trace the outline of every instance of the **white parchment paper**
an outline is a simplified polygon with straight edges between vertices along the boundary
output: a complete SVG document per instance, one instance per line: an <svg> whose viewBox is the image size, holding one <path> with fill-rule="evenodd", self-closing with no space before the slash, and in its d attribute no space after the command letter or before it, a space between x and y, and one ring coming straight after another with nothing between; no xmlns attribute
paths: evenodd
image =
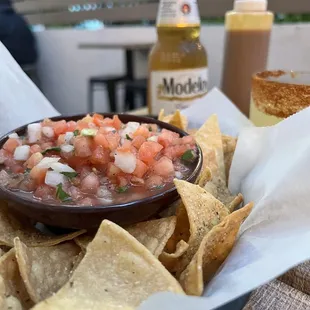
<svg viewBox="0 0 310 310"><path fill-rule="evenodd" d="M181 296L168 293L162 293L154 295L141 305L140 310L207 310L214 309L268 282L298 264L310 258L310 112L308 108L275 126L266 128L255 128L219 90L215 89L208 94L204 104L193 106L183 112L189 119L191 127L198 128L212 113L218 115L223 133L239 136L238 143L231 170L230 189L235 193L242 192L246 202L255 201L254 209L241 228L237 244L217 275L205 290L204 298ZM23 124L43 118L58 115L58 113L17 64L0 42L0 135Z"/></svg>
<svg viewBox="0 0 310 310"><path fill-rule="evenodd" d="M45 117L50 117L60 115L30 79L23 71L0 41L0 107L1 111L0 116L0 136L14 129L27 123L41 119Z"/></svg>

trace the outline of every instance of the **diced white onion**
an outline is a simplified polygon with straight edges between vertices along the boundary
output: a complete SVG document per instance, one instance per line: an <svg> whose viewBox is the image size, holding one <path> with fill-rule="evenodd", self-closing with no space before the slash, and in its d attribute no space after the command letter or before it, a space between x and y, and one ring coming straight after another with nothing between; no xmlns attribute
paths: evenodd
<svg viewBox="0 0 310 310"><path fill-rule="evenodd" d="M56 163L51 164L51 169L52 169L57 172L74 172L76 171L69 166L58 162Z"/></svg>
<svg viewBox="0 0 310 310"><path fill-rule="evenodd" d="M44 126L46 127L42 127L42 131L43 135L47 137L48 138L53 138L54 136L54 131L52 127Z"/></svg>
<svg viewBox="0 0 310 310"><path fill-rule="evenodd" d="M72 132L67 132L65 135L64 139L66 144L70 144L73 137L74 137L74 133Z"/></svg>
<svg viewBox="0 0 310 310"><path fill-rule="evenodd" d="M99 201L104 204L109 204L113 202L112 196L110 191L108 190L106 186L100 186L97 192L97 196Z"/></svg>
<svg viewBox="0 0 310 310"><path fill-rule="evenodd" d="M39 123L35 123L33 124L29 124L28 127L28 139L29 143L35 143L40 140L41 136L41 124Z"/></svg>
<svg viewBox="0 0 310 310"><path fill-rule="evenodd" d="M12 139L19 139L19 138L18 134L14 132L15 133L10 134L8 137Z"/></svg>
<svg viewBox="0 0 310 310"><path fill-rule="evenodd" d="M133 133L137 130L140 125L138 122L129 122L129 124L128 122L124 128L121 133L121 137L126 138L126 135L129 135Z"/></svg>
<svg viewBox="0 0 310 310"><path fill-rule="evenodd" d="M15 149L14 154L14 159L18 161L25 161L29 158L30 152L30 146L26 145L22 145L24 146L19 146Z"/></svg>
<svg viewBox="0 0 310 310"><path fill-rule="evenodd" d="M108 127L104 127L105 132L110 132L115 131L117 130L113 127L107 126Z"/></svg>
<svg viewBox="0 0 310 310"><path fill-rule="evenodd" d="M48 171L46 174L45 180L45 184L55 188L60 184L65 184L66 180L66 177L62 174L59 173L55 171Z"/></svg>
<svg viewBox="0 0 310 310"><path fill-rule="evenodd" d="M136 164L137 160L135 155L129 152L115 152L114 157L115 155L115 160L114 164L124 172L127 173L133 173L136 168Z"/></svg>
<svg viewBox="0 0 310 310"><path fill-rule="evenodd" d="M69 153L73 151L74 150L74 146L72 145L63 145L60 147L62 152L67 153Z"/></svg>
<svg viewBox="0 0 310 310"><path fill-rule="evenodd" d="M50 168L53 163L56 163L61 159L57 157L46 157L42 159L37 165L38 168L46 169Z"/></svg>
<svg viewBox="0 0 310 310"><path fill-rule="evenodd" d="M148 138L147 141L159 142L158 141L158 136L152 136Z"/></svg>

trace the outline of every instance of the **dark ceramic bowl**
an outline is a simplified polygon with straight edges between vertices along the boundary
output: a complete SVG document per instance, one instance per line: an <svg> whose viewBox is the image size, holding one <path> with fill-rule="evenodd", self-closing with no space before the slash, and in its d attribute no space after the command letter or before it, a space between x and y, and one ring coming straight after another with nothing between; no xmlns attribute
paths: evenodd
<svg viewBox="0 0 310 310"><path fill-rule="evenodd" d="M17 193L0 186L0 195L10 202L11 207L36 221L52 226L65 228L80 229L84 228L89 229L98 227L103 219L108 219L121 225L127 225L143 221L155 216L164 209L166 208L178 198L178 194L174 186L168 189L149 197L127 203L107 206L76 206L61 204L48 204L28 197L22 197ZM161 127L179 133L181 137L187 135L185 132L175 127L152 118L129 115L123 114L119 114L120 120L125 123L132 121L143 123L154 123ZM198 146L198 152L199 156L191 166L191 174L186 180L193 183L199 175L202 165L202 152ZM15 132L21 135L25 134L26 125L7 134L0 139L0 149L7 139L10 133ZM78 120L86 115L77 115L75 116L63 116L52 118L52 120ZM113 116L113 114L104 113L103 115L107 117Z"/></svg>

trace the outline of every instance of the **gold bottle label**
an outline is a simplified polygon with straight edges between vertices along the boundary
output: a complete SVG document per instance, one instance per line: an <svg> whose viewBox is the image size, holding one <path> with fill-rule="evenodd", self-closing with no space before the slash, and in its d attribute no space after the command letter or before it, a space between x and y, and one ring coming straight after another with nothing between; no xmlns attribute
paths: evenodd
<svg viewBox="0 0 310 310"><path fill-rule="evenodd" d="M157 21L157 26L163 27L168 26L186 27L191 26L195 26L200 25L200 20L198 7L197 0L162 0L160 3L158 12Z"/></svg>
<svg viewBox="0 0 310 310"><path fill-rule="evenodd" d="M161 109L164 109L166 113L172 113L177 109L182 110L199 101L204 100L205 95L207 94L208 82L208 67L184 70L166 71L153 71L150 76L151 106L152 114L157 115Z"/></svg>

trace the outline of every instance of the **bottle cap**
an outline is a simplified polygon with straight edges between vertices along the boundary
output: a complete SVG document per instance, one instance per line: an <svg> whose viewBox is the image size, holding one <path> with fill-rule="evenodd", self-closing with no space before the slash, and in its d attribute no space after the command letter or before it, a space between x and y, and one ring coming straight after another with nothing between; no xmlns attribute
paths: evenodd
<svg viewBox="0 0 310 310"><path fill-rule="evenodd" d="M267 0L235 0L234 5L234 10L238 12L249 12L266 11L268 3Z"/></svg>

